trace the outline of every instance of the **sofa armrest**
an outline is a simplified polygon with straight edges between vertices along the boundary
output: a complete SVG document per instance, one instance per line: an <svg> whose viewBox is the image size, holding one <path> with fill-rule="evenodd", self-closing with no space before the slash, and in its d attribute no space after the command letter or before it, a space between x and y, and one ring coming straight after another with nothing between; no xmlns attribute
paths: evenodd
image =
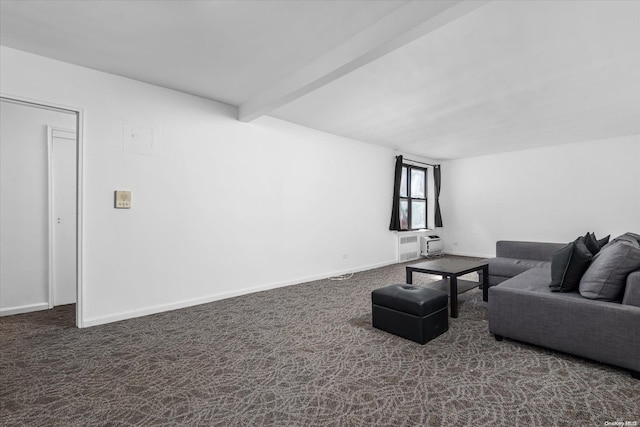
<svg viewBox="0 0 640 427"><path fill-rule="evenodd" d="M520 259L546 261L551 261L554 253L566 246L566 243L529 242L523 241L509 241L504 240L496 242L496 257L502 257Z"/></svg>
<svg viewBox="0 0 640 427"><path fill-rule="evenodd" d="M624 295L622 302L622 304L636 306L640 307L640 270L632 272L627 277Z"/></svg>

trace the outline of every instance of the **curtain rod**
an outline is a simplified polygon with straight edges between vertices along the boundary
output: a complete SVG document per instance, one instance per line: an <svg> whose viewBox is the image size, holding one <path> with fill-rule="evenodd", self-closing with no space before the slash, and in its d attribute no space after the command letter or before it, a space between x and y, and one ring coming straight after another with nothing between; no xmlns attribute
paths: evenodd
<svg viewBox="0 0 640 427"><path fill-rule="evenodd" d="M440 167L440 165L438 164L432 164L415 160L409 159L403 157L403 161L404 160L411 162L416 163L433 167Z"/></svg>

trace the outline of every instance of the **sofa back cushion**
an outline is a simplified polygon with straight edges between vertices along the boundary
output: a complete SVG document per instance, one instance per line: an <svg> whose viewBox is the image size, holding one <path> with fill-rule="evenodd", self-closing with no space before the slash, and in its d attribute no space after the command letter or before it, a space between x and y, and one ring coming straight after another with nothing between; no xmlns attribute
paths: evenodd
<svg viewBox="0 0 640 427"><path fill-rule="evenodd" d="M621 299L625 286L627 276L631 272L640 268L640 245L637 241L621 240L616 240L603 247L600 251L593 259L592 263L584 274L580 282L579 287L580 294L584 297L592 299L607 301L615 301Z"/></svg>
<svg viewBox="0 0 640 427"><path fill-rule="evenodd" d="M566 246L566 243L529 242L521 241L512 241L502 240L496 242L496 256L509 258L531 260L545 261L550 262L555 252L556 252Z"/></svg>
<svg viewBox="0 0 640 427"><path fill-rule="evenodd" d="M509 278L520 274L532 268L545 267L549 266L550 262L545 261L529 260L499 257L497 258L493 258L486 260L488 267L490 276L497 276Z"/></svg>

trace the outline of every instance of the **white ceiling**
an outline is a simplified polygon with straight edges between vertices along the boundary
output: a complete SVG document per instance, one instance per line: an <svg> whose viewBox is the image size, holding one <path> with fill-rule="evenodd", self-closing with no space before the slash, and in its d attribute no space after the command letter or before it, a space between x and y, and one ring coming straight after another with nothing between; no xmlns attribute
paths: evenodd
<svg viewBox="0 0 640 427"><path fill-rule="evenodd" d="M265 113L309 127L370 142L435 159L448 159L640 133L640 2L627 1L398 1L0 1L0 43L14 48L206 97L239 107L239 117L247 122Z"/></svg>
<svg viewBox="0 0 640 427"><path fill-rule="evenodd" d="M535 2L492 2L475 11L275 111L273 115L306 126L443 159L477 155L526 148L640 133L640 2L597 2L593 1Z"/></svg>

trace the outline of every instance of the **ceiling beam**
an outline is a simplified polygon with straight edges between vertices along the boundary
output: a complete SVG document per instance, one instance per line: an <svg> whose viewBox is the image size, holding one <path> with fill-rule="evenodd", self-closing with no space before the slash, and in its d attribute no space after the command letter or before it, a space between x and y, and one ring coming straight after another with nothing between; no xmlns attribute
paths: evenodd
<svg viewBox="0 0 640 427"><path fill-rule="evenodd" d="M437 29L479 8L492 0L455 0L433 1L413 0L397 9L357 34L336 48L319 57L284 79L267 88L239 106L238 111L239 121L249 122L297 99Z"/></svg>

